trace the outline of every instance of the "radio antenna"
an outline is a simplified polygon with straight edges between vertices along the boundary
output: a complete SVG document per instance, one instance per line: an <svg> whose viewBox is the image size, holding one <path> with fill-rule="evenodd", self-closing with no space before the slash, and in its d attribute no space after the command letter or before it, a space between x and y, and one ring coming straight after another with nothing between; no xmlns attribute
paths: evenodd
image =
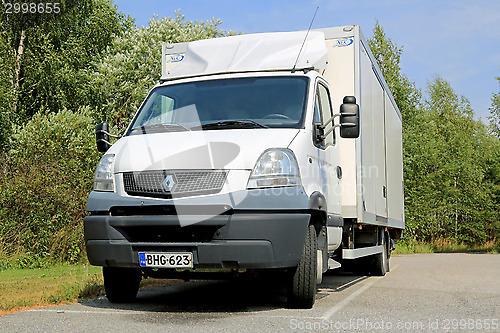
<svg viewBox="0 0 500 333"><path fill-rule="evenodd" d="M292 69L292 73L294 73L301 53L306 41L310 30L314 21L316 15L319 8L319 6L318 6L311 21L310 25L306 33L305 39L304 40L299 51L297 58L294 65Z"/></svg>

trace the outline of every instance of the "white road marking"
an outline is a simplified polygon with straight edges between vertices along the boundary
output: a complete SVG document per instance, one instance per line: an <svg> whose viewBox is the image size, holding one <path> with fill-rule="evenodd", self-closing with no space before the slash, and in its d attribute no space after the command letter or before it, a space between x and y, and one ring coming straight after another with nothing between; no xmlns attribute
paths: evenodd
<svg viewBox="0 0 500 333"><path fill-rule="evenodd" d="M290 315L272 315L258 314L256 315L251 315L251 317L266 318L285 319L283 318L296 319L304 319L321 320L322 318L323 317L311 316L300 316L294 315L296 316Z"/></svg>
<svg viewBox="0 0 500 333"><path fill-rule="evenodd" d="M329 309L322 317L322 319L328 320L334 314L340 310L354 299L357 297L370 287L377 281L378 281L378 278L372 277L367 283L357 290Z"/></svg>

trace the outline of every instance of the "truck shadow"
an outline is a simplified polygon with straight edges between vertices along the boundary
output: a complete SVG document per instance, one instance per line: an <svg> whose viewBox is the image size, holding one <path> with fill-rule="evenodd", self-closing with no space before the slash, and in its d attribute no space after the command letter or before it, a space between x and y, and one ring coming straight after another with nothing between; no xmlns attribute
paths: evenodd
<svg viewBox="0 0 500 333"><path fill-rule="evenodd" d="M365 275L359 275L359 273L355 273L350 271L339 269L335 269L337 270L329 271L323 275L322 283L318 287L318 293L316 299L320 299L329 295L333 293L340 292L349 288L369 278L369 276Z"/></svg>
<svg viewBox="0 0 500 333"><path fill-rule="evenodd" d="M286 299L286 290L284 284L276 281L251 280L238 279L234 280L209 281L199 280L186 282L178 280L165 280L165 285L143 288L139 292L135 302L118 304L109 302L105 296L94 299L81 301L80 304L86 307L108 310L123 310L143 312L184 313L216 313L239 312L256 312L287 308ZM325 297L330 294L344 290L368 278L339 270L323 275L323 281L318 287L317 300Z"/></svg>

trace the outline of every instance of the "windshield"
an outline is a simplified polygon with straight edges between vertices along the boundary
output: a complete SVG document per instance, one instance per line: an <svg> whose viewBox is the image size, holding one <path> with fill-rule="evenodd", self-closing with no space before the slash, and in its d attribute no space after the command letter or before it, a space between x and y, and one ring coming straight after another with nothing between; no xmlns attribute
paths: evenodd
<svg viewBox="0 0 500 333"><path fill-rule="evenodd" d="M170 131L205 130L212 130L236 128L266 128L270 127L287 128L301 128L307 93L308 77L256 77L202 81L158 87L151 92L135 118L129 131L128 135Z"/></svg>

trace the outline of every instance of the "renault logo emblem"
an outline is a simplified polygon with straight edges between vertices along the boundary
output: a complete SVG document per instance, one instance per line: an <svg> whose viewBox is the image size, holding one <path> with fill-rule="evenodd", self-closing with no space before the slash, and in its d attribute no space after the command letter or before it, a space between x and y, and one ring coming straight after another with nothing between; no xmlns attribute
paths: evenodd
<svg viewBox="0 0 500 333"><path fill-rule="evenodd" d="M167 175L164 180L163 183L163 187L165 191L170 192L174 186L175 184L174 178L173 175Z"/></svg>

